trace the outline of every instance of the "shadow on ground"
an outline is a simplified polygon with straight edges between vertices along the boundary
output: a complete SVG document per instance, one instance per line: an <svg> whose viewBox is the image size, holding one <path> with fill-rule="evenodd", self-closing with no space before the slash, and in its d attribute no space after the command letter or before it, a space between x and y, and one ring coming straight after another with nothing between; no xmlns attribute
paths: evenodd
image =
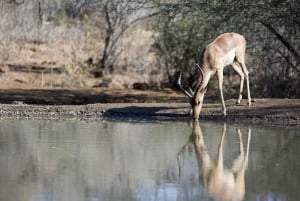
<svg viewBox="0 0 300 201"><path fill-rule="evenodd" d="M27 104L50 105L77 105L99 103L133 103L156 102L182 102L187 101L184 99L177 96L168 95L161 93L152 91L148 93L144 91L127 93L121 90L104 91L96 90L84 90L52 89L11 89L7 90L3 88L0 92L0 103L9 104L19 102Z"/></svg>
<svg viewBox="0 0 300 201"><path fill-rule="evenodd" d="M107 110L103 113L103 117L106 118L123 119L121 118L130 119L136 119L157 120L178 120L191 119L191 116L187 113L183 113L183 111L187 108L183 107L175 107L159 106L155 107L153 106L149 107L145 106L127 106L129 107L112 108Z"/></svg>

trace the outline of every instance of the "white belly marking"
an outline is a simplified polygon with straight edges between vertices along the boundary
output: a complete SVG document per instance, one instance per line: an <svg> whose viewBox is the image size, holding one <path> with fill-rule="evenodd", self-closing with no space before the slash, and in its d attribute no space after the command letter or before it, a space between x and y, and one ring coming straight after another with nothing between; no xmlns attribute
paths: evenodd
<svg viewBox="0 0 300 201"><path fill-rule="evenodd" d="M223 66L225 66L233 63L235 56L235 50L233 50L223 56L222 59Z"/></svg>

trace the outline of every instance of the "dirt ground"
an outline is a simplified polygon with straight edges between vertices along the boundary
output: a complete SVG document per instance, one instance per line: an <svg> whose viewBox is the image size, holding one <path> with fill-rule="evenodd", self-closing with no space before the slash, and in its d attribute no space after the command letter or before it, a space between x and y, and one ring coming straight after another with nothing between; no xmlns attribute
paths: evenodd
<svg viewBox="0 0 300 201"><path fill-rule="evenodd" d="M50 69L28 65L22 66L14 65L16 66L1 67L2 71L0 75L0 119L13 119L17 118L26 119L75 119L86 120L109 119L135 120L139 121L144 120L188 121L193 119L189 114L190 108L186 97L182 94L168 88L156 90L113 89L102 87L91 87L98 81L88 78L83 79L93 84L82 89L78 88L63 88L62 83L66 80L66 76L62 73L45 74ZM243 100L241 105L235 105L235 99L229 99L226 101L227 109L227 116L224 120L221 115L221 105L216 91L208 90L200 116L200 121L222 121L240 123L248 123L278 125L287 125L300 126L300 99L257 99L251 108L246 108L246 100ZM228 93L224 95L228 98ZM40 72L42 70L44 74Z"/></svg>
<svg viewBox="0 0 300 201"><path fill-rule="evenodd" d="M101 119L144 120L161 120L170 121L193 120L189 114L190 107L185 96L170 89L158 91L147 90L147 91L129 89L125 90L94 88L96 89L0 89L0 118L5 119L17 118L26 119L70 119L93 120ZM244 100L241 105L235 105L235 99L230 99L226 101L227 109L227 116L225 120L221 116L221 104L207 97L205 100L200 116L200 121L222 121L238 123L247 123L277 125L287 125L300 126L300 99L257 99L251 108L246 108L246 100Z"/></svg>
<svg viewBox="0 0 300 201"><path fill-rule="evenodd" d="M146 83L143 77L136 74L129 74L125 75L114 73L110 76L104 76L100 78L91 77L84 69L74 65L69 65L73 49L57 44L13 43L10 49L3 49L0 56L0 119L16 118L59 119L112 119L135 120L164 120L171 121L192 120L189 114L190 106L185 96L171 89L149 90L134 90L125 88L133 88L133 83ZM221 114L221 107L217 89L209 89L205 97L203 108L200 115L200 121L220 121L270 124L275 125L293 125L300 126L300 99L257 99L251 108L247 108L245 99L238 107L233 99L226 100L227 110L227 119L222 119ZM82 56L89 56L86 51L75 51ZM225 92L225 98L230 98ZM123 87L125 89L111 89ZM133 46L131 41L128 46ZM141 36L145 37L144 31ZM144 63L146 58L142 57ZM131 58L132 61L138 58ZM69 43L64 41L64 45ZM56 48L60 46L60 51ZM65 51L65 55L60 53ZM80 57L80 61L85 59Z"/></svg>

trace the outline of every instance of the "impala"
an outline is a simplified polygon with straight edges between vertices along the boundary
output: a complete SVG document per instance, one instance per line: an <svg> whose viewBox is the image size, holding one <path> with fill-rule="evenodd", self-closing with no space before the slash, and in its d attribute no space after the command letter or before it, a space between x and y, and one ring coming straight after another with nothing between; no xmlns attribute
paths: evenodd
<svg viewBox="0 0 300 201"><path fill-rule="evenodd" d="M202 107L204 96L206 92L207 86L211 76L217 73L219 91L223 110L222 113L225 118L226 114L226 108L223 95L223 91L222 87L223 83L223 70L226 65L231 65L235 71L239 74L240 78L240 82L239 95L237 100L237 104L240 104L242 97L243 87L244 83L244 79L246 79L247 90L248 100L248 107L252 106L251 105L251 99L249 85L249 73L246 67L245 62L245 56L246 42L245 38L241 35L236 33L224 33L217 37L214 41L207 45L200 55L199 54L198 63L195 64L199 69L199 75L197 79L194 83L197 83L195 87L189 86L188 90L183 87L181 83L181 72L179 76L178 75L177 83L180 89L189 99L189 101L192 106L192 113L195 120L199 118L200 112Z"/></svg>
<svg viewBox="0 0 300 201"><path fill-rule="evenodd" d="M199 125L199 121L193 121L193 131L189 142L185 144L178 154L179 157L187 146L194 145L195 150L198 164L199 171L203 185L207 190L211 196L218 200L223 201L239 201L244 199L245 193L245 172L247 168L248 164L249 150L251 138L251 131L249 128L248 133L247 146L246 153L244 153L244 149L242 135L240 129L236 129L238 135L239 141L239 145L240 153L238 157L232 162L232 166L230 169L224 167L223 150L223 145L226 132L226 125L224 125L221 138L218 149L217 154L217 160L212 160L207 150L204 142L203 135L201 129Z"/></svg>

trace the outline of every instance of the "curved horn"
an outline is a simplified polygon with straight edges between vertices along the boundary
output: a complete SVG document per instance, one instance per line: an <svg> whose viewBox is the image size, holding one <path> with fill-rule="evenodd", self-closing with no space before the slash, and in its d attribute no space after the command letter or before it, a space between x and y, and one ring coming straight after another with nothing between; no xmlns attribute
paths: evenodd
<svg viewBox="0 0 300 201"><path fill-rule="evenodd" d="M182 92L189 98L191 98L189 99L193 98L193 95L190 93L185 89L184 88L181 83L181 77L182 77L181 73L180 73L177 80L177 84Z"/></svg>
<svg viewBox="0 0 300 201"><path fill-rule="evenodd" d="M201 77L201 83L203 80L204 74L202 69L198 63L196 63L196 65L200 71Z"/></svg>
<svg viewBox="0 0 300 201"><path fill-rule="evenodd" d="M196 65L197 69L199 69L199 73L200 72L196 79L194 80L193 85L194 90L197 91L198 87L199 89L201 85L202 85L204 76L204 73L202 69L198 63L194 64Z"/></svg>

